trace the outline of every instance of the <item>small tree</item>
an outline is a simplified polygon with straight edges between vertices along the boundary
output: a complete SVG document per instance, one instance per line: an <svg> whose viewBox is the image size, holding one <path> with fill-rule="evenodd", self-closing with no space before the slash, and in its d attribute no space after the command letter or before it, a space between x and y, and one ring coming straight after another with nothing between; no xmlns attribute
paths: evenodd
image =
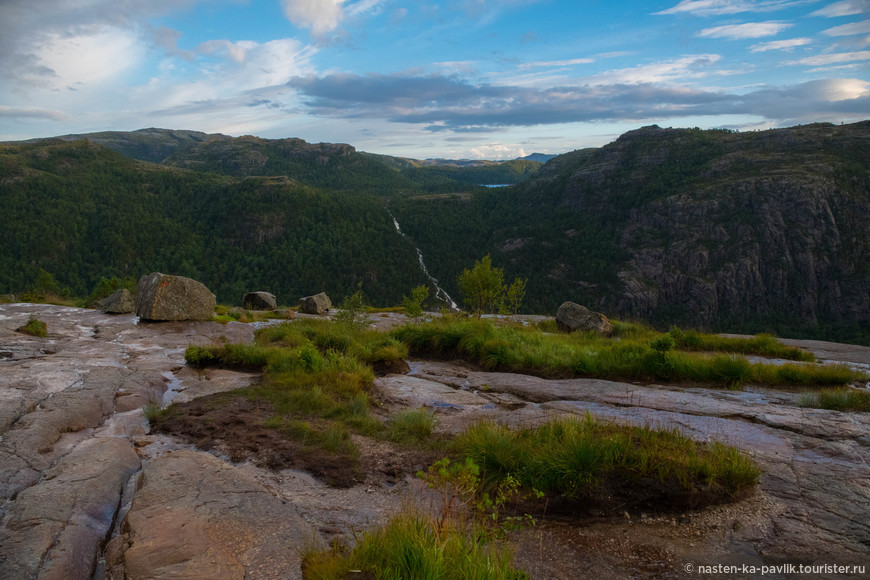
<svg viewBox="0 0 870 580"><path fill-rule="evenodd" d="M407 316L416 322L423 315L422 303L429 297L429 288L425 285L421 285L411 290L411 297L403 297L402 305Z"/></svg>
<svg viewBox="0 0 870 580"><path fill-rule="evenodd" d="M501 311L504 314L509 314L516 315L518 312L524 298L526 290L527 279L517 277L511 285L504 290L504 299Z"/></svg>
<svg viewBox="0 0 870 580"><path fill-rule="evenodd" d="M355 293L345 298L341 304L339 312L333 317L334 322L352 331L359 331L365 329L369 323L369 317L364 302L362 290L362 283L360 282Z"/></svg>
<svg viewBox="0 0 870 580"><path fill-rule="evenodd" d="M465 269L458 278L458 286L465 299L466 303L478 318L485 312L497 311L501 305L504 290L503 277L503 269L492 267L491 259L488 254L481 260L476 262L472 270Z"/></svg>

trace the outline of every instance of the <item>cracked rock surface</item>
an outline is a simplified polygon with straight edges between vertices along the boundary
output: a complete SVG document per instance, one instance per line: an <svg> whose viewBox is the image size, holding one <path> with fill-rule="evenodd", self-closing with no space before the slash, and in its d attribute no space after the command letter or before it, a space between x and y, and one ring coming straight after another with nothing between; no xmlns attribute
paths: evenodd
<svg viewBox="0 0 870 580"><path fill-rule="evenodd" d="M251 375L243 373L196 373L183 367L183 350L191 343L207 344L219 340L246 342L253 336L250 327L241 324L189 323L138 324L133 315L112 316L95 311L47 305L0 304L0 578L90 579L99 568L103 549L120 517L128 481L143 468L135 443L149 428L142 409L148 403L162 404L166 395L185 397L185 391L207 394L250 384ZM14 332L33 314L48 324L48 337L39 338Z"/></svg>
<svg viewBox="0 0 870 580"><path fill-rule="evenodd" d="M258 375L218 369L196 370L184 366L183 353L187 345L251 341L254 328L240 323L183 322L141 323L133 316L47 305L0 304L0 579L241 578L300 578L300 551L315 542L349 538L387 517L426 488L406 472L393 472L394 449L382 442L364 442L384 473L369 473L361 484L338 490L294 470L267 471L250 462L234 463L168 436L149 434L143 407L150 403L164 405L248 386ZM794 391L748 388L743 391L632 384L594 379L550 380L509 373L482 372L454 362L412 361L410 374L376 378L375 387L387 410L424 407L434 411L439 432L454 433L482 417L516 426L533 426L563 414L594 415L616 421L674 427L699 440L717 439L737 446L754 457L764 471L755 493L738 502L680 514L590 514L581 519L547 519L510 536L517 563L535 578L689 578L683 564L737 561L773 564L789 558L810 562L865 562L870 548L870 415L802 408ZM813 351L821 358L870 369L870 348L806 341L788 341ZM48 337L39 338L14 332L33 314L47 323ZM374 321L382 327L397 322L383 315Z"/></svg>
<svg viewBox="0 0 870 580"><path fill-rule="evenodd" d="M443 409L439 429L455 432L481 417L528 427L562 414L585 415L588 411L599 417L627 423L677 428L699 440L719 440L748 452L764 470L755 496L740 504L709 509L698 517L712 517L719 532L707 536L708 543L701 546L703 554L726 554L737 546L758 558L797 557L819 560L836 553L847 560L870 553L870 414L799 407L799 394L783 390L753 389L738 391L653 385L640 385L593 379L551 380L509 373L481 372L451 363L422 361L411 363L411 376L381 378L378 383L392 401ZM870 352L866 347L843 346L843 361L861 365ZM736 513L736 520L710 515ZM824 343L830 357L837 345ZM751 513L740 512L740 507L753 506Z"/></svg>

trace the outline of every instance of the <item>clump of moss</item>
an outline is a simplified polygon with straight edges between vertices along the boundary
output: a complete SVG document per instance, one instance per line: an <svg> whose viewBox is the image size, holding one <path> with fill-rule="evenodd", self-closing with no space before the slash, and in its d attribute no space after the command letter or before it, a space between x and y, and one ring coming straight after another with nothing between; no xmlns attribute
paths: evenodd
<svg viewBox="0 0 870 580"><path fill-rule="evenodd" d="M18 328L16 331L38 337L47 337L47 326L45 322L37 318L33 315L31 315L27 324Z"/></svg>

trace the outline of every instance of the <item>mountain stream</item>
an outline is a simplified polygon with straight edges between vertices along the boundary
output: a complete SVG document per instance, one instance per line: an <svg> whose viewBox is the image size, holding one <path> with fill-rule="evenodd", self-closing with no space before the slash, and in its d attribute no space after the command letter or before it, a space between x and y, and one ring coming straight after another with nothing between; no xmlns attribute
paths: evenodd
<svg viewBox="0 0 870 580"><path fill-rule="evenodd" d="M441 288L437 280L428 270L425 264L421 250L414 243L406 234L401 231L400 225L393 214L387 210L392 220L397 232L407 240L413 246L416 251L421 269L428 278L436 291L435 298L442 300L453 310L458 310L458 306L442 287Z"/></svg>

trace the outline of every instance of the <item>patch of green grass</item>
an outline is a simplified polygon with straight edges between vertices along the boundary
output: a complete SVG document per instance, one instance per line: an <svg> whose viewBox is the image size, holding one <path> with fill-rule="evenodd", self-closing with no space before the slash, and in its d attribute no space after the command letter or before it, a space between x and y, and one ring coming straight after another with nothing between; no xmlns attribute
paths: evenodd
<svg viewBox="0 0 870 580"><path fill-rule="evenodd" d="M673 326L668 333L674 338L677 348L682 350L738 353L805 362L815 362L814 354L796 347L788 346L778 341L775 336L768 334L760 334L750 338L725 337L717 335L700 333L694 330L682 330Z"/></svg>
<svg viewBox="0 0 870 580"><path fill-rule="evenodd" d="M801 357L803 351L778 350L772 337L749 339L724 339L703 343L706 351L718 344L719 352L687 352L679 348L686 336L703 338L711 335L657 333L640 324L623 323L618 326L620 336L606 339L591 332L545 334L538 329L513 325L498 325L486 320L447 319L393 329L391 335L404 343L415 356L461 357L486 369L520 372L552 378L587 376L620 380L689 382L736 388L748 383L785 387L799 385L831 386L847 384L863 378L864 374L844 368L818 365L790 365L751 364L739 351L776 353L780 356Z"/></svg>
<svg viewBox="0 0 870 580"><path fill-rule="evenodd" d="M805 393L801 398L801 406L842 411L849 411L870 412L870 392L853 388L846 387L837 389L824 389L814 393Z"/></svg>
<svg viewBox="0 0 870 580"><path fill-rule="evenodd" d="M514 477L523 487L579 501L604 483L616 479L632 482L655 479L665 485L676 484L688 494L700 492L736 497L759 480L760 470L754 462L734 448L718 443L707 444L695 442L676 430L623 426L597 420L589 415L582 419L558 419L534 429L511 430L504 426L488 422L482 422L469 428L454 440L453 445L460 457L469 458L481 468L481 480L485 485L494 486L508 476Z"/></svg>
<svg viewBox="0 0 870 580"><path fill-rule="evenodd" d="M394 442L417 443L427 440L431 435L435 423L434 414L430 411L423 408L401 412L391 417L387 427L387 435L388 439Z"/></svg>
<svg viewBox="0 0 870 580"><path fill-rule="evenodd" d="M30 315L28 322L17 330L17 331L30 335L43 338L47 336L47 326L45 322L39 319L34 315Z"/></svg>
<svg viewBox="0 0 870 580"><path fill-rule="evenodd" d="M146 418L149 422L153 422L160 415L162 410L161 406L157 403L152 401L146 404L143 408L143 412Z"/></svg>
<svg viewBox="0 0 870 580"><path fill-rule="evenodd" d="M294 311L286 308L270 311L253 311L240 308L223 305L216 305L215 312L212 321L224 324L234 321L246 323L257 322L261 322L269 320L281 320L292 319L295 315Z"/></svg>
<svg viewBox="0 0 870 580"><path fill-rule="evenodd" d="M380 579L431 579L466 578L500 580L523 580L529 578L528 574L512 566L512 555L506 548L499 548L476 534L443 527L442 520L412 509L405 509L383 526L366 532L351 550L345 550L336 545L330 550L309 550L303 557L303 577L310 580L362 577Z"/></svg>

